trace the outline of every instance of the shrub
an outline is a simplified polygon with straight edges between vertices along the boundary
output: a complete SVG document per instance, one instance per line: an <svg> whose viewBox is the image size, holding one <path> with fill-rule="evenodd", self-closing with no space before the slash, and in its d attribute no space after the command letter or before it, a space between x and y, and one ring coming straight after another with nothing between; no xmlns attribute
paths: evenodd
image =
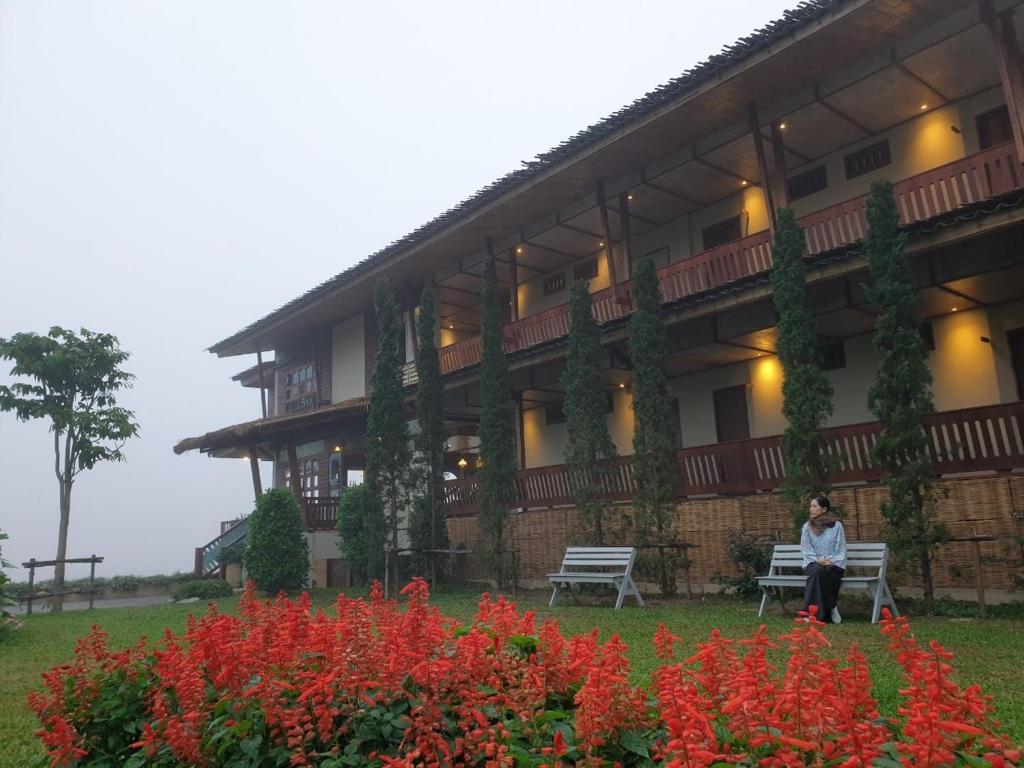
<svg viewBox="0 0 1024 768"><path fill-rule="evenodd" d="M369 602L339 596L334 617L312 612L309 597L258 602L249 587L236 617L215 611L191 622L182 637L168 632L160 646L110 653L100 629L79 643L76 661L46 673L44 690L29 696L54 768L226 766L543 766L806 766L1002 766L1020 759L1020 752L993 731L989 702L977 686L962 688L953 681L948 653L937 643L921 648L904 618L883 620L882 630L906 678L898 717L881 719L864 655L851 646L844 662L829 656L831 647L812 613L777 641L788 650L788 663L777 668L767 656L777 646L762 627L740 644L713 633L689 660L676 660L677 640L663 625L653 637L660 663L647 687L630 686L625 644L615 635L600 644L597 632L566 639L552 619L537 626L532 612L521 615L513 604L485 596L471 625L462 628L429 605L426 582L418 578L403 590L409 605L404 612L374 585Z"/></svg>
<svg viewBox="0 0 1024 768"><path fill-rule="evenodd" d="M755 578L768 573L771 560L772 545L743 532L732 532L726 536L726 552L739 571L739 576L718 576L718 583L725 588L733 590L739 597L750 598L759 596L762 592Z"/></svg>
<svg viewBox="0 0 1024 768"><path fill-rule="evenodd" d="M293 591L302 588L306 583L309 567L309 557L308 544L303 535L301 523L302 516L298 502L288 489L272 489L261 496L251 517L247 543L243 558L246 569L257 586L267 594L275 594L280 591Z"/></svg>
<svg viewBox="0 0 1024 768"><path fill-rule="evenodd" d="M106 582L107 586L113 591L118 592L132 592L137 590L142 582L141 578L133 575L126 575L110 577Z"/></svg>
<svg viewBox="0 0 1024 768"><path fill-rule="evenodd" d="M360 584L365 584L368 573L370 543L366 534L367 527L370 523L374 510L369 489L365 484L346 488L339 501L337 527L339 535L339 548L347 561L354 581Z"/></svg>
<svg viewBox="0 0 1024 768"><path fill-rule="evenodd" d="M232 587L221 579L213 578L209 579L194 579L180 582L174 591L172 596L176 600L195 598L206 600L229 597L234 594Z"/></svg>
<svg viewBox="0 0 1024 768"><path fill-rule="evenodd" d="M6 609L16 603L9 586L10 580L3 569L8 568L14 568L13 564L2 557L2 549L0 549L0 640L4 639L6 636L20 627L20 622ZM8 535L0 530L0 542L9 539Z"/></svg>

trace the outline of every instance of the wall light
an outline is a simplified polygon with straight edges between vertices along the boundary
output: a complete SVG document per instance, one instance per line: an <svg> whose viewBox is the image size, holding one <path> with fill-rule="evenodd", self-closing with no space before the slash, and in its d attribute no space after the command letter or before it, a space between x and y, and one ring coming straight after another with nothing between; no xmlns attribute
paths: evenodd
<svg viewBox="0 0 1024 768"><path fill-rule="evenodd" d="M468 465L468 460L464 457L460 457L457 464L460 469L465 469Z"/></svg>
<svg viewBox="0 0 1024 768"><path fill-rule="evenodd" d="M989 337L985 336L981 336L980 338L980 342L983 343L987 344L991 344L991 340Z"/></svg>
<svg viewBox="0 0 1024 768"><path fill-rule="evenodd" d="M343 451L343 446L340 444L336 444L333 448L333 452L336 453L342 453Z"/></svg>
<svg viewBox="0 0 1024 768"><path fill-rule="evenodd" d="M956 134L960 134L961 133L961 129L957 126L955 125L951 125L950 128L951 131Z"/></svg>

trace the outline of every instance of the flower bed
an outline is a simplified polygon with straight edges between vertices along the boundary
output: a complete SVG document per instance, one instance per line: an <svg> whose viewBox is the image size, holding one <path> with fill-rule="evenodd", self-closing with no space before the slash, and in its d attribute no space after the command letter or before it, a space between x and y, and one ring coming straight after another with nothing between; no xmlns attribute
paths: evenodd
<svg viewBox="0 0 1024 768"><path fill-rule="evenodd" d="M601 644L596 632L566 639L554 620L537 625L532 613L521 614L514 604L484 596L473 624L462 628L429 604L426 583L417 579L405 588L406 610L373 592L369 601L338 597L336 617L311 611L308 599L260 602L247 592L236 618L211 609L178 637L168 631L158 647L111 652L99 630L80 641L76 661L45 674L45 690L29 697L44 727L40 732L54 766L210 766L262 768L268 766L566 766L570 765L763 766L1008 766L1020 760L1019 751L993 731L989 702L976 685L961 689L950 678L949 654L939 645L919 646L904 619L885 619L882 628L907 680L897 718L880 718L865 658L853 647L844 661L828 657L828 643L813 616L777 639L790 651L784 670L772 667L767 652L776 646L762 627L745 641L726 640L715 631L690 659L676 659L677 638L662 626L653 639L662 662L649 687L630 686L626 646L615 636Z"/></svg>

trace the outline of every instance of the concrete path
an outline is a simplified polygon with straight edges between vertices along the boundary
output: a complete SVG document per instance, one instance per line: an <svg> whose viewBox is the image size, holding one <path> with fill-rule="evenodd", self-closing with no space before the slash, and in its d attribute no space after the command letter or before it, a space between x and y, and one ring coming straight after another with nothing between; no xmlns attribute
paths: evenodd
<svg viewBox="0 0 1024 768"><path fill-rule="evenodd" d="M161 596L95 599L94 608L114 608L137 607L171 603L171 597ZM64 611L83 610L88 608L88 601L64 601ZM42 600L33 602L33 615L40 613L49 613L49 606ZM23 602L15 606L11 606L10 611L16 615L26 615L26 606Z"/></svg>

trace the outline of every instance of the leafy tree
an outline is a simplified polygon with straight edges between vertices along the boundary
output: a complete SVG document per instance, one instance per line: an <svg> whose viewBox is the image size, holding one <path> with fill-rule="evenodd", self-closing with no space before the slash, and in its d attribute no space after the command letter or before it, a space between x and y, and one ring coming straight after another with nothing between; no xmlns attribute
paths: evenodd
<svg viewBox="0 0 1024 768"><path fill-rule="evenodd" d="M674 505L677 471L674 452L673 417L664 367L668 349L667 332L660 318L661 293L655 266L651 259L643 259L637 266L635 280L636 309L629 321L629 347L633 364L634 454L634 474L638 490L634 502L639 543L648 543L652 534L658 543L666 543L670 533L669 518ZM659 549L658 573L661 591L665 595L675 593L675 582L669 560Z"/></svg>
<svg viewBox="0 0 1024 768"><path fill-rule="evenodd" d="M918 562L928 611L934 606L932 566L935 551L949 536L947 529L937 520L932 485L934 470L928 448L928 438L922 420L934 411L931 389L932 376L927 364L927 353L916 316L917 294L904 252L906 237L899 231L897 211L890 182L874 182L867 203L868 232L864 239L865 255L874 283L865 289L867 298L881 309L873 339L878 365L876 376L868 392L868 405L881 424L881 433L873 451L874 460L880 465L891 496L882 506L881 512L886 521L887 541L900 559Z"/></svg>
<svg viewBox="0 0 1024 768"><path fill-rule="evenodd" d="M299 590L306 585L309 568L309 553L308 544L302 530L302 513L297 500L288 489L278 488L264 493L258 500L254 512L249 518L249 529L243 561L248 573L259 589L271 595L283 591L287 592Z"/></svg>
<svg viewBox="0 0 1024 768"><path fill-rule="evenodd" d="M503 535L509 512L515 498L514 476L516 471L515 440L507 364L502 345L502 329L497 294L494 258L489 256L484 262L482 299L480 384L481 390L480 451L482 466L477 474L478 486L478 523L496 555L503 552ZM498 584L503 584L503 569L499 567Z"/></svg>
<svg viewBox="0 0 1024 768"><path fill-rule="evenodd" d="M419 430L416 440L418 459L414 464L416 496L413 506L410 524L410 535L417 557L417 569L430 568L432 581L436 580L436 552L431 551L427 557L424 551L449 548L449 537L443 513L443 490L444 476L443 463L445 436L441 374L435 337L435 305L433 288L428 283L422 293L416 331L418 343L416 361L418 377L416 409Z"/></svg>
<svg viewBox="0 0 1024 768"><path fill-rule="evenodd" d="M778 317L777 353L783 370L783 413L788 423L781 441L786 472L783 488L784 498L793 506L794 520L801 525L806 515L806 502L812 495L827 492L829 466L822 451L818 432L833 411L833 388L823 369L821 355L813 329L806 294L806 268L804 258L805 233L797 223L792 209L784 208L778 210L778 224L775 235L771 281L773 299Z"/></svg>
<svg viewBox="0 0 1024 768"><path fill-rule="evenodd" d="M565 458L569 468L573 502L582 515L594 544L604 545L603 519L605 507L598 490L603 486L602 477L608 470L607 460L617 456L607 425L607 394L602 385L600 374L600 358L601 352L600 331L592 314L592 300L586 282L578 281L572 287L570 298L571 323L567 364L561 378L565 394L564 406L568 435Z"/></svg>
<svg viewBox="0 0 1024 768"><path fill-rule="evenodd" d="M4 559L0 549L0 641L12 631L18 628L20 624L10 612L6 610L9 606L14 605L15 601L8 592L9 578L3 569L14 568L13 564ZM0 543L9 538L5 532L0 531Z"/></svg>
<svg viewBox="0 0 1024 768"><path fill-rule="evenodd" d="M363 484L347 488L339 499L337 527L339 535L339 547L348 563L352 580L361 585L367 582L370 550L368 544L369 539L368 532L373 519L374 505L367 486Z"/></svg>
<svg viewBox="0 0 1024 768"><path fill-rule="evenodd" d="M368 568L371 577L378 577L383 574L384 548L390 548L391 581L397 585L399 573L397 552L399 540L399 519L403 506L404 481L410 458L408 429L403 414L403 392L401 348L402 325L400 308L386 278L381 278L375 286L374 299L379 338L379 344L373 372L366 437L366 463L365 478L374 508L367 530ZM390 532L390 542L385 541Z"/></svg>
<svg viewBox="0 0 1024 768"><path fill-rule="evenodd" d="M77 476L102 461L123 461L123 445L139 431L133 413L116 405L116 393L131 386L135 377L121 368L129 356L114 336L82 329L78 333L55 326L45 335L28 332L0 339L0 358L14 361L11 374L32 380L0 387L0 411L14 411L18 419L24 421L39 418L50 420L54 443L54 468L59 487L59 523L56 560L66 559L72 489ZM65 565L59 562L55 567L54 591L64 591ZM53 611L62 611L63 599L57 596L53 603Z"/></svg>

